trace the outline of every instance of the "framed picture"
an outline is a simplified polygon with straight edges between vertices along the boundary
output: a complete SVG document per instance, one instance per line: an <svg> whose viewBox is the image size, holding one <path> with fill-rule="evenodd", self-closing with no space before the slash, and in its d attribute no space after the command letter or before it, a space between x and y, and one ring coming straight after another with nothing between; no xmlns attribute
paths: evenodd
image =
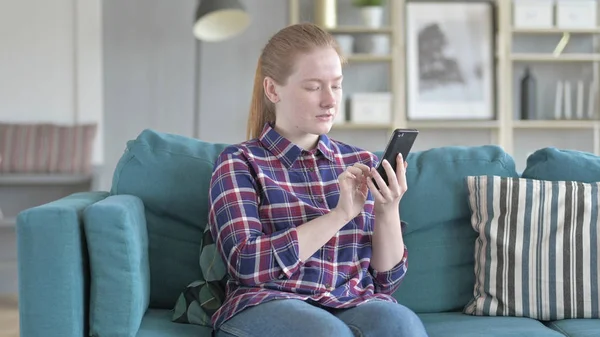
<svg viewBox="0 0 600 337"><path fill-rule="evenodd" d="M479 120L486 119L493 119L495 115L495 22L494 5L488 1L472 1L430 1L408 2L406 10L407 96L407 116L408 120L431 119L442 119L446 120L465 119Z"/></svg>

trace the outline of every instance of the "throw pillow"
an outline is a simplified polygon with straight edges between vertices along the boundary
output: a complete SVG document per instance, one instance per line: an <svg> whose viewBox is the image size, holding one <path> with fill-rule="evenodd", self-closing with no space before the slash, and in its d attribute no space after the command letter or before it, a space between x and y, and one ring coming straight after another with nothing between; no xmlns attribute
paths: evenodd
<svg viewBox="0 0 600 337"><path fill-rule="evenodd" d="M550 181L492 176L469 176L467 180L473 227L478 234L475 246L475 279L474 297L463 310L467 314L485 316L520 316L543 320L556 320L568 318L600 318L599 268L600 196L600 183L587 183L567 181Z"/></svg>
<svg viewBox="0 0 600 337"><path fill-rule="evenodd" d="M202 272L202 279L192 282L187 286L179 297L176 303L172 319L174 322L183 323L195 324L212 327L211 319L212 315L220 308L224 301L226 296L225 289L228 277L225 264L217 250L216 245L211 235L208 224L204 231L200 253L200 257L199 261Z"/></svg>
<svg viewBox="0 0 600 337"><path fill-rule="evenodd" d="M72 125L62 125L42 123L0 123L0 173L35 174L55 173L76 174L92 174L92 156L94 141L96 137L97 127L96 123Z"/></svg>

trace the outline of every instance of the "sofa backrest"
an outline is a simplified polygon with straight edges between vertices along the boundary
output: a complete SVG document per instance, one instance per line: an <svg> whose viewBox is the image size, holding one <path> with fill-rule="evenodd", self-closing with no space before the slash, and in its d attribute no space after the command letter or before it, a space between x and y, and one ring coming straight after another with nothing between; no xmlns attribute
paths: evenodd
<svg viewBox="0 0 600 337"><path fill-rule="evenodd" d="M445 147L411 153L407 159L409 163L407 175L409 189L403 198L400 207L401 218L408 223L404 240L409 250L409 268L403 283L394 295L399 301L417 312L437 312L459 310L468 302L473 293L474 277L474 247L476 235L470 224L470 209L468 205L465 177L469 175L486 175L517 176L513 159L498 147L492 146L474 147ZM171 309L180 294L188 284L202 278L199 263L199 252L203 233L208 217L208 189L215 159L228 144L214 144L186 137L148 130L144 130L136 139L129 142L115 170L111 193L135 195L142 199L145 207L148 230L151 282L150 307ZM375 152L380 158L382 152Z"/></svg>
<svg viewBox="0 0 600 337"><path fill-rule="evenodd" d="M188 284L200 278L199 253L203 233L208 217L208 190L214 162L226 145L209 143L187 137L157 132L152 130L144 130L136 139L128 142L126 149L116 167L113 177L111 194L128 194L138 196L144 203L148 232L151 286L150 307L171 309L180 294Z"/></svg>
<svg viewBox="0 0 600 337"><path fill-rule="evenodd" d="M400 217L408 223L404 237L408 250L408 270L401 286L394 294L397 300L418 313L455 311L460 310L466 305L473 295L474 279L474 253L476 234L471 225L471 214L466 183L466 177L470 175L492 175L517 177L514 160L498 146L482 146L466 147L449 146L411 153L408 157L407 181L408 189L400 203Z"/></svg>

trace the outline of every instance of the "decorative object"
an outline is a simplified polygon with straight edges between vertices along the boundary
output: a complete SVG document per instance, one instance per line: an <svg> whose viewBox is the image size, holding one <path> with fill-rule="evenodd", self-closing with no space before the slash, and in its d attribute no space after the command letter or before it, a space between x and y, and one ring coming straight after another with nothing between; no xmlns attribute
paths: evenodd
<svg viewBox="0 0 600 337"><path fill-rule="evenodd" d="M337 0L313 0L314 16L313 22L318 25L325 28L335 28L337 25Z"/></svg>
<svg viewBox="0 0 600 337"><path fill-rule="evenodd" d="M554 0L514 0L513 4L514 6L514 17L513 24L515 28L551 28L554 24L553 20L554 16Z"/></svg>
<svg viewBox="0 0 600 337"><path fill-rule="evenodd" d="M569 180L563 181L484 175L467 177L467 181L472 228L478 233L475 243L475 277L474 296L464 309L465 314L480 316L500 316L525 317L546 321L580 318L600 318L600 313L597 309L600 304L598 269L598 250L599 244L597 210L600 206L600 182L588 183ZM550 160L546 155L544 161Z"/></svg>
<svg viewBox="0 0 600 337"><path fill-rule="evenodd" d="M353 123L376 124L389 124L391 121L392 94L388 92L374 92L372 93L356 93L352 95L351 102L350 121Z"/></svg>
<svg viewBox="0 0 600 337"><path fill-rule="evenodd" d="M597 22L597 0L557 0L556 9L557 26L560 28L596 28Z"/></svg>
<svg viewBox="0 0 600 337"><path fill-rule="evenodd" d="M334 36L343 54L346 56L353 54L354 50L354 36L349 34L335 34Z"/></svg>
<svg viewBox="0 0 600 337"><path fill-rule="evenodd" d="M371 28L378 28L382 27L383 23L383 16L384 12L383 7L383 0L354 0L353 4L360 9L362 20L364 25Z"/></svg>
<svg viewBox="0 0 600 337"><path fill-rule="evenodd" d="M564 107L563 105L564 111L564 118L568 120L571 120L573 115L572 112L572 92L571 85L570 81L564 81Z"/></svg>
<svg viewBox="0 0 600 337"><path fill-rule="evenodd" d="M194 104L193 137L200 138L199 132L200 126L199 118L200 84L200 68L201 60L200 41L215 42L222 41L233 37L244 31L249 25L251 20L249 15L238 0L200 0L196 11L193 29L193 33L196 38L195 43L194 86Z"/></svg>
<svg viewBox="0 0 600 337"><path fill-rule="evenodd" d="M595 99L597 98L598 86L596 81L592 81L589 88L587 114L588 119L595 119L596 115L596 110L595 112L597 100Z"/></svg>
<svg viewBox="0 0 600 337"><path fill-rule="evenodd" d="M561 119L563 114L562 115L563 98L564 88L563 81L559 80L556 84L555 101L554 114L554 118L555 120L559 120Z"/></svg>
<svg viewBox="0 0 600 337"><path fill-rule="evenodd" d="M390 55L390 38L388 34L363 34L356 37L355 42L355 52L357 53L373 55Z"/></svg>
<svg viewBox="0 0 600 337"><path fill-rule="evenodd" d="M535 77L533 76L529 67L526 66L524 74L521 80L520 93L520 107L521 119L524 120L536 119L537 115L537 85Z"/></svg>
<svg viewBox="0 0 600 337"><path fill-rule="evenodd" d="M493 4L486 1L445 2L441 1L420 1L407 3L407 38L408 104L407 115L409 119L491 119L495 116L494 109L494 15Z"/></svg>
<svg viewBox="0 0 600 337"><path fill-rule="evenodd" d="M346 123L346 103L347 97L344 96L340 101L337 114L336 115L334 119L334 124L342 124Z"/></svg>
<svg viewBox="0 0 600 337"><path fill-rule="evenodd" d="M582 80L577 81L576 102L576 110L575 114L577 119L584 119L584 106L583 108L584 100L584 84Z"/></svg>

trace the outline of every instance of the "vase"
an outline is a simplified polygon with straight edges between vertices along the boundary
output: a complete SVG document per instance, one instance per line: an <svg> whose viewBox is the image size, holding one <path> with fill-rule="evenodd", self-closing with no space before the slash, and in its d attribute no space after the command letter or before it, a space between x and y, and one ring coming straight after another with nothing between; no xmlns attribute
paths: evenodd
<svg viewBox="0 0 600 337"><path fill-rule="evenodd" d="M366 27L375 28L381 28L383 21L383 7L379 6L366 6L360 8L363 23Z"/></svg>
<svg viewBox="0 0 600 337"><path fill-rule="evenodd" d="M335 28L337 25L337 0L313 0L314 10L314 23L322 27L327 28Z"/></svg>
<svg viewBox="0 0 600 337"><path fill-rule="evenodd" d="M536 119L537 115L537 85L536 80L531 71L529 67L526 67L523 75L521 79L521 84L520 111L522 120L529 120Z"/></svg>

